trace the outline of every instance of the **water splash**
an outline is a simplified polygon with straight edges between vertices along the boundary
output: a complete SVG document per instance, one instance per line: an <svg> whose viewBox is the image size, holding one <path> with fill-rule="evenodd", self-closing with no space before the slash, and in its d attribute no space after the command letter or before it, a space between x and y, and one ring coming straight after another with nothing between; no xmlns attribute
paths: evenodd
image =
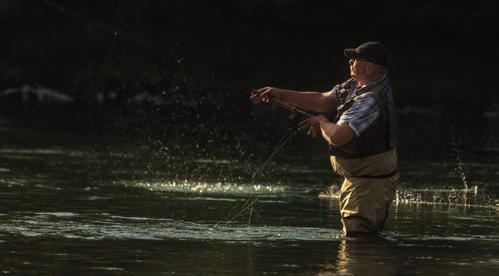
<svg viewBox="0 0 499 276"><path fill-rule="evenodd" d="M119 182L128 186L144 188L153 191L180 192L207 194L242 195L246 194L263 195L274 195L285 192L287 189L281 186L265 185L259 184L249 185L233 183L227 183L217 182L213 183L200 181L196 181L182 180L183 181L167 180L169 181L147 182L142 181L134 182L133 181L127 182Z"/></svg>
<svg viewBox="0 0 499 276"><path fill-rule="evenodd" d="M413 189L415 188L399 188L396 193L395 204L405 203L419 203L435 205L454 205L468 207L479 207L494 208L494 198L478 188L478 186L474 186L468 189L457 189L453 187L431 188Z"/></svg>
<svg viewBox="0 0 499 276"><path fill-rule="evenodd" d="M465 164L463 160L463 156L462 151L458 145L457 142L455 127L453 124L450 128L450 136L451 148L454 155L456 159L456 167L455 169L464 185L464 189L469 190L468 180L465 171Z"/></svg>
<svg viewBox="0 0 499 276"><path fill-rule="evenodd" d="M455 160L456 165L455 170L464 186L464 189L468 190L470 187L467 176L465 162L464 163L462 148L459 144L455 125L451 121L451 117L448 111L444 110L440 107L441 108L434 107L433 109L437 111L433 113L433 120L436 125L438 130L443 137L448 137L448 141L450 148L450 152Z"/></svg>

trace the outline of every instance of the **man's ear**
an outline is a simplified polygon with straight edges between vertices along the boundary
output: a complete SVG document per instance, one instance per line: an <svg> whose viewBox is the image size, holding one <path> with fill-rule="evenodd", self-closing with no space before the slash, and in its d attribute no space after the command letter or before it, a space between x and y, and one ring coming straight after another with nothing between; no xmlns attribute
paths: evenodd
<svg viewBox="0 0 499 276"><path fill-rule="evenodd" d="M367 63L366 66L367 64L366 68L366 72L367 74L371 74L375 69L375 65L371 63Z"/></svg>

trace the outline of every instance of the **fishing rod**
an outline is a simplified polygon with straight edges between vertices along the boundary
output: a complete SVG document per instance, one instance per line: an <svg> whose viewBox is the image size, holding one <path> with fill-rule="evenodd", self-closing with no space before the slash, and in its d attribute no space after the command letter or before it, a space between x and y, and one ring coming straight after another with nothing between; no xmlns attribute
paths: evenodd
<svg viewBox="0 0 499 276"><path fill-rule="evenodd" d="M120 36L128 40L136 43L151 50L153 50L161 54L168 56L176 61L179 66L180 71L185 81L192 100L198 112L198 117L200 117L197 103L195 101L192 89L188 83L186 74L182 65L185 64L201 69L212 74L225 81L233 84L240 88L251 91L255 91L256 89L251 88L240 81L234 79L214 71L207 67L180 56L150 43L135 36L104 23L67 8L66 7L49 0L40 0L45 4L62 12L91 23L101 28L110 32L115 36ZM297 113L309 117L312 115L294 106L276 99L272 99L272 102L279 106L289 110L294 113Z"/></svg>
<svg viewBox="0 0 499 276"><path fill-rule="evenodd" d="M180 56L170 51L168 51L153 44L128 33L120 30L119 29L92 18L53 2L49 0L41 0L41 2L59 11L93 24L101 28L110 32L117 37L119 36L136 43L149 49L170 57L176 61L179 65L186 64L212 74L225 81L233 84L238 87L246 89L251 91L255 90L242 82L229 77L226 75L217 72L205 66L193 61Z"/></svg>
<svg viewBox="0 0 499 276"><path fill-rule="evenodd" d="M232 83L239 87L251 91L255 91L256 89L251 88L243 83L227 76L216 72L207 67L175 54L172 52L159 47L152 44L135 36L120 30L105 23L101 22L58 4L49 0L41 0L41 2L64 13L65 13L91 23L113 33L114 36L119 36L141 45L147 48L168 56L176 61L179 65L183 64L187 64L204 70L215 75L220 78ZM297 113L309 117L313 115L292 105L281 101L277 99L272 99L271 102L294 113ZM185 75L184 70L180 67L181 74Z"/></svg>
<svg viewBox="0 0 499 276"><path fill-rule="evenodd" d="M115 36L120 36L145 47L168 56L173 59L179 64L187 64L204 70L217 76L218 77L239 87L251 91L255 91L256 89L250 87L239 81L214 71L206 66L197 63L166 50L150 43L135 36L104 23L67 8L66 7L48 0L41 0L41 2L62 12L78 18L91 23L101 28L111 32ZM281 101L277 99L271 99L272 102L281 107L308 117L312 116L311 114L292 105ZM181 66L181 73L185 75L185 73Z"/></svg>
<svg viewBox="0 0 499 276"><path fill-rule="evenodd" d="M288 103L281 101L277 99L270 99L271 102L278 106L288 110L292 112L293 113L297 113L306 117L310 117L314 116L314 115L306 111Z"/></svg>

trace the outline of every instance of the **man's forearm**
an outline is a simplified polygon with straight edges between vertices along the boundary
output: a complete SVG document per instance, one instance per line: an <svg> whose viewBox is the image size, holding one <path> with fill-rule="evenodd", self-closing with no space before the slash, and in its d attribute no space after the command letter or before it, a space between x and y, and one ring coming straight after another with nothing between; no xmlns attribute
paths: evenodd
<svg viewBox="0 0 499 276"><path fill-rule="evenodd" d="M355 136L355 132L347 125L341 125L330 122L323 121L320 125L322 135L327 142L335 146L341 146L351 141Z"/></svg>

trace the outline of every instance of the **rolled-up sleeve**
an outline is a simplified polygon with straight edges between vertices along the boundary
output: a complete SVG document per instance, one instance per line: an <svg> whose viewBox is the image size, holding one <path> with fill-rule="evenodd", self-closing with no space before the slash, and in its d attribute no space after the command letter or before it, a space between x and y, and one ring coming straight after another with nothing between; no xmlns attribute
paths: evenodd
<svg viewBox="0 0 499 276"><path fill-rule="evenodd" d="M337 123L341 125L348 125L355 132L357 136L360 136L362 132L366 130L379 116L379 108L375 101L373 97L367 96L369 97L358 97L354 99L354 102L350 108L342 114Z"/></svg>

